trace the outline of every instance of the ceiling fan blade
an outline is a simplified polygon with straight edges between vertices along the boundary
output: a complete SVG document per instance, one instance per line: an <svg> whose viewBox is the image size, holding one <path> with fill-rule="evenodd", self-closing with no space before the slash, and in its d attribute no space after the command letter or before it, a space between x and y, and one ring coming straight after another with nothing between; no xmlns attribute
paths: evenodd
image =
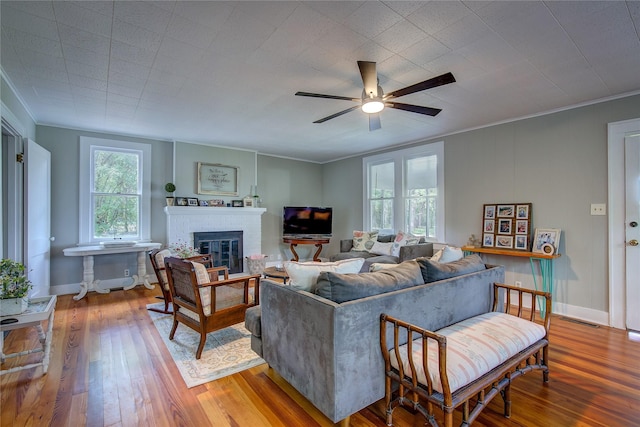
<svg viewBox="0 0 640 427"><path fill-rule="evenodd" d="M312 97L319 98L331 99L344 100L357 102L361 102L361 98L355 98L339 96L320 94L304 92L296 92L295 95L298 96Z"/></svg>
<svg viewBox="0 0 640 427"><path fill-rule="evenodd" d="M428 89L452 83L456 81L453 75L449 71L449 73L444 74L404 88L389 93L384 96L385 100L403 96Z"/></svg>
<svg viewBox="0 0 640 427"><path fill-rule="evenodd" d="M426 107L408 104L391 102L385 102L385 106L391 108L407 111L430 116L435 116L443 110L439 109L430 107Z"/></svg>
<svg viewBox="0 0 640 427"><path fill-rule="evenodd" d="M347 109L334 114L323 118L313 122L314 123L322 123L329 120L340 116L357 109L360 108L360 105L356 105Z"/></svg>
<svg viewBox="0 0 640 427"><path fill-rule="evenodd" d="M376 68L376 63L368 61L357 61L366 94L369 95L372 91L375 97L378 93L378 80Z"/></svg>
<svg viewBox="0 0 640 427"><path fill-rule="evenodd" d="M370 113L369 116L369 131L372 131L377 130L381 128L381 124L380 117L379 113Z"/></svg>

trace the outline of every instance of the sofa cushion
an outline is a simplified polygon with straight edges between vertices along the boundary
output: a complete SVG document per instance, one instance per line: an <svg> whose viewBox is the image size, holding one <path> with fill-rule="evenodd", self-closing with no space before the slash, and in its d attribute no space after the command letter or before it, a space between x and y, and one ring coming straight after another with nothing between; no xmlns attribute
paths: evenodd
<svg viewBox="0 0 640 427"><path fill-rule="evenodd" d="M411 260L399 264L394 268L371 273L349 274L343 274L331 272L324 272L320 274L312 291L318 295L338 303L354 300L423 284L423 280L420 268L417 261Z"/></svg>
<svg viewBox="0 0 640 427"><path fill-rule="evenodd" d="M377 263L372 263L369 268L369 272L374 272L391 268L394 268L401 264L381 263L375 262Z"/></svg>
<svg viewBox="0 0 640 427"><path fill-rule="evenodd" d="M370 251L374 244L377 240L379 232L377 231L372 231L368 232L353 230L353 244L352 251Z"/></svg>
<svg viewBox="0 0 640 427"><path fill-rule="evenodd" d="M290 279L289 283L291 287L302 290L309 291L315 283L320 273L326 271L331 271L341 273L356 273L360 271L364 262L363 257L333 262L296 262L288 261L284 263L285 270Z"/></svg>
<svg viewBox="0 0 640 427"><path fill-rule="evenodd" d="M400 252L400 248L403 246L409 246L418 244L420 238L412 235L408 233L406 233L399 231L394 240L392 247L392 251L391 255L395 256L399 256Z"/></svg>
<svg viewBox="0 0 640 427"><path fill-rule="evenodd" d="M427 258L418 258L417 261L420 266L424 282L424 283L428 283L446 279L486 269L485 265L480 257L476 253L459 260L447 263L440 263Z"/></svg>
<svg viewBox="0 0 640 427"><path fill-rule="evenodd" d="M250 331L253 335L257 337L261 337L261 305L256 305L247 309L245 313L245 328Z"/></svg>

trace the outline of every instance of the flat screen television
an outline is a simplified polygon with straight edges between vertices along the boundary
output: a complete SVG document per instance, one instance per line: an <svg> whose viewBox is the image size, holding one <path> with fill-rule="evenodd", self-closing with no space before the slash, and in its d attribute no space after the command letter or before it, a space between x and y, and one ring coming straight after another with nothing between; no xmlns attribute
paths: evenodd
<svg viewBox="0 0 640 427"><path fill-rule="evenodd" d="M330 237L332 233L332 207L297 207L285 206L283 209L283 237L306 238L317 238Z"/></svg>

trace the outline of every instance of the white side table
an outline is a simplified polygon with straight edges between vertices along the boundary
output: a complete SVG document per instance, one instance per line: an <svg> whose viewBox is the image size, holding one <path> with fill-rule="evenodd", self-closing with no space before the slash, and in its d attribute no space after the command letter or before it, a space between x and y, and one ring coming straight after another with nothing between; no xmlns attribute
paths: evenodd
<svg viewBox="0 0 640 427"><path fill-rule="evenodd" d="M125 253L137 253L137 262L138 274L132 276L133 280L132 284L123 289L127 290L131 289L137 285L142 284L149 289L154 289L154 286L150 284L146 269L146 252L153 249L159 249L162 245L159 243L147 242L149 243L138 243L132 246L116 247L104 247L99 245L91 246L80 246L63 249L64 256L83 256L83 280L81 284L81 289L79 294L73 297L75 301L82 299L88 291L93 290L99 293L109 293L110 289L102 289L98 286L100 281L95 279L94 274L94 256Z"/></svg>
<svg viewBox="0 0 640 427"><path fill-rule="evenodd" d="M30 300L27 309L21 314L4 316L0 317L0 322L10 319L17 319L17 322L0 324L0 340L1 360L3 364L7 358L23 356L38 352L44 352L43 357L41 362L18 366L5 370L0 370L0 376L5 374L14 372L39 366L43 366L43 373L47 373L50 357L54 314L57 297L54 295L45 297L35 298ZM27 327L36 327L42 348L37 348L16 353L4 354L4 331L14 330ZM47 331L45 335L42 325L48 319Z"/></svg>

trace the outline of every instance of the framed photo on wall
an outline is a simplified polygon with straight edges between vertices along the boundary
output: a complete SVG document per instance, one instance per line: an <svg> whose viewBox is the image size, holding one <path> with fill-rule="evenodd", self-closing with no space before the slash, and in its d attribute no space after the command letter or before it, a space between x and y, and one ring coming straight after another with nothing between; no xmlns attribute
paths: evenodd
<svg viewBox="0 0 640 427"><path fill-rule="evenodd" d="M229 196L238 196L239 167L218 164L204 163L198 162L197 167L197 194Z"/></svg>
<svg viewBox="0 0 640 427"><path fill-rule="evenodd" d="M530 232L531 234L532 203L494 203L483 205L482 229L483 233L482 246L526 251L530 250L531 241Z"/></svg>

